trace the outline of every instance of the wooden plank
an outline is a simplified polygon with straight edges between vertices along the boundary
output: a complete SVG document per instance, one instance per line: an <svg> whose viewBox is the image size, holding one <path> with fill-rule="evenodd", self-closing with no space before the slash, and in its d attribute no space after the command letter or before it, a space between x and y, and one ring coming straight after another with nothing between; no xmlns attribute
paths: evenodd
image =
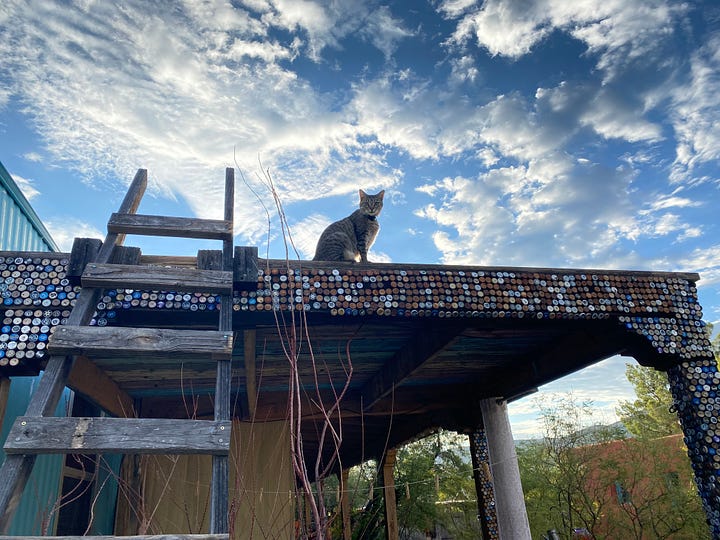
<svg viewBox="0 0 720 540"><path fill-rule="evenodd" d="M229 529L228 511L229 505L228 497L229 491L229 464L227 456L214 456L212 462L210 528L211 533L226 533ZM230 360L223 360L218 362L217 368L214 415L215 421L225 421L230 419L232 369ZM233 242L232 237L234 209L234 169L226 167L224 214L225 221L229 223L230 233L223 241L223 247L222 258L223 270L232 272L233 258ZM229 294L222 297L219 316L219 331L232 332L232 302Z"/></svg>
<svg viewBox="0 0 720 540"><path fill-rule="evenodd" d="M70 279L72 284L79 284L79 279L84 269L88 262L95 261L98 253L102 244L102 240L91 238L74 238L73 245L66 271L66 276Z"/></svg>
<svg viewBox="0 0 720 540"><path fill-rule="evenodd" d="M170 266L183 267L198 268L197 263L197 258L193 256L154 255L147 255L143 254L140 258L139 264L146 265L153 265Z"/></svg>
<svg viewBox="0 0 720 540"><path fill-rule="evenodd" d="M4 422L4 418L7 404L9 396L11 380L7 377L0 376L0 432L2 432L2 427Z"/></svg>
<svg viewBox="0 0 720 540"><path fill-rule="evenodd" d="M223 270L223 255L221 250L199 250L197 257L197 268L204 270L215 270L219 271Z"/></svg>
<svg viewBox="0 0 720 540"><path fill-rule="evenodd" d="M228 359L232 356L233 340L232 332L146 328L79 326L58 326L49 341L48 349L52 355L78 355L112 357L139 356L184 358L205 355L215 360Z"/></svg>
<svg viewBox="0 0 720 540"><path fill-rule="evenodd" d="M423 328L415 333L402 348L395 353L383 366L363 387L361 391L364 409L369 409L389 393L405 379L422 366L433 358L444 348L454 341L463 330L463 326L459 324L435 329L431 326Z"/></svg>
<svg viewBox="0 0 720 540"><path fill-rule="evenodd" d="M115 264L138 265L141 255L141 251L139 247L116 246L111 257L110 263Z"/></svg>
<svg viewBox="0 0 720 540"><path fill-rule="evenodd" d="M349 468L345 468L341 470L340 481L340 503L342 519L343 540L352 540L351 517L350 509L349 484Z"/></svg>
<svg viewBox="0 0 720 540"><path fill-rule="evenodd" d="M395 488L394 477L393 473L396 460L397 449L389 449L384 456L383 465L383 489L385 506L386 528L386 540L398 540L399 534Z"/></svg>
<svg viewBox="0 0 720 540"><path fill-rule="evenodd" d="M28 455L7 456L0 469L0 534L7 533L24 488L35 463L35 456ZM53 355L49 359L36 391L31 399L26 412L28 416L51 415L56 407L73 363L73 357L61 355ZM93 316L99 295L98 289L80 294L68 319L68 324L77 325L87 324ZM139 168L120 206L119 212L135 212L147 185L147 171ZM109 232L97 254L97 262L104 263L109 261L116 245L121 245L125 237Z"/></svg>
<svg viewBox="0 0 720 540"><path fill-rule="evenodd" d="M229 534L159 534L155 535L144 535L112 536L108 535L102 536L40 536L22 536L23 540L229 540ZM0 540L18 540L19 536L0 536Z"/></svg>
<svg viewBox="0 0 720 540"><path fill-rule="evenodd" d="M186 291L228 294L232 293L232 272L156 266L146 266L114 264L89 263L82 276L82 283L83 287L150 289L151 290Z"/></svg>
<svg viewBox="0 0 720 540"><path fill-rule="evenodd" d="M211 239L223 240L229 237L232 238L232 223L226 220L216 220L181 217L134 214L113 213L108 223L108 232L153 236L160 236L184 238Z"/></svg>
<svg viewBox="0 0 720 540"><path fill-rule="evenodd" d="M235 246L234 259L233 278L236 283L246 283L249 285L256 285L258 278L258 248L253 246Z"/></svg>
<svg viewBox="0 0 720 540"><path fill-rule="evenodd" d="M248 411L251 421L255 419L257 400L256 360L256 330L252 329L243 331L245 375Z"/></svg>
<svg viewBox="0 0 720 540"><path fill-rule="evenodd" d="M9 454L105 453L146 454L198 454L227 455L230 443L231 421L221 422L202 420L148 419L97 417L18 417L7 438L4 449Z"/></svg>
<svg viewBox="0 0 720 540"><path fill-rule="evenodd" d="M111 414L122 418L134 416L133 399L124 391L104 372L85 356L79 356L74 363L67 382L67 386L83 395Z"/></svg>

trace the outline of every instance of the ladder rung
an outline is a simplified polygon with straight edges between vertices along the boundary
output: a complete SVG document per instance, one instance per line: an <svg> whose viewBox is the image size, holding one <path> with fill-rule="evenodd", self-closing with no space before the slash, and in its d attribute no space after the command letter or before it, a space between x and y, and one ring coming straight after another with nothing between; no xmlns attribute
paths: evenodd
<svg viewBox="0 0 720 540"><path fill-rule="evenodd" d="M191 268L88 263L81 277L82 287L119 288L126 288L152 290L203 292L224 294L228 295L232 293L233 281L233 275L231 271L203 270Z"/></svg>
<svg viewBox="0 0 720 540"><path fill-rule="evenodd" d="M154 419L146 418L134 419L99 417L18 417L7 438L4 449L9 454L104 453L161 454L198 454L227 455L229 450L231 434L231 421L220 422L205 420Z"/></svg>
<svg viewBox="0 0 720 540"><path fill-rule="evenodd" d="M129 234L156 236L166 236L184 238L195 238L208 239L231 240L233 235L232 222L227 220L216 220L150 215L113 213L108 223L108 233Z"/></svg>
<svg viewBox="0 0 720 540"><path fill-rule="evenodd" d="M168 534L146 535L135 535L121 536L107 535L85 536L72 535L66 536L22 536L22 540L229 540L229 534L224 534L220 533L216 534ZM0 540L18 540L18 536L0 536Z"/></svg>
<svg viewBox="0 0 720 540"><path fill-rule="evenodd" d="M89 357L121 357L136 356L162 358L170 357L184 360L188 358L207 357L214 360L228 360L232 357L233 333L209 330L189 330L146 328L83 326L62 325L57 327L49 341L48 348L51 355L85 355Z"/></svg>

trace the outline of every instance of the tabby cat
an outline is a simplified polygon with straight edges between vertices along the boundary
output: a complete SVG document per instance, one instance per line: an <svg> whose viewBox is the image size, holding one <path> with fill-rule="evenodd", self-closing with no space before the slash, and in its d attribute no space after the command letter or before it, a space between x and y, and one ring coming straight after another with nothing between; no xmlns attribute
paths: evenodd
<svg viewBox="0 0 720 540"><path fill-rule="evenodd" d="M313 260L368 262L367 254L376 237L379 230L379 225L376 219L383 206L384 190L374 195L368 195L363 190L359 190L359 209L354 211L351 215L333 223L324 230L319 239Z"/></svg>

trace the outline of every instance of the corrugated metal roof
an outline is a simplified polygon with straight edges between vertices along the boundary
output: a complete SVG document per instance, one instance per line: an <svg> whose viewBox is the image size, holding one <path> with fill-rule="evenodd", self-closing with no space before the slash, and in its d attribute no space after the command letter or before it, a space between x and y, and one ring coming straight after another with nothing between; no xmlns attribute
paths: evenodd
<svg viewBox="0 0 720 540"><path fill-rule="evenodd" d="M0 218L0 250L47 251L59 251L58 247L30 204L1 162L0 163Z"/></svg>

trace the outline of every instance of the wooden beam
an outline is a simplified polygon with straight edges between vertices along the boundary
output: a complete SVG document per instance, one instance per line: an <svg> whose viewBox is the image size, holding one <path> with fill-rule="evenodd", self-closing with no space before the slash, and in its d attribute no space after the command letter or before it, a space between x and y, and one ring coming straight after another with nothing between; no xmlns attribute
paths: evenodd
<svg viewBox="0 0 720 540"><path fill-rule="evenodd" d="M464 326L457 324L438 329L428 326L414 333L405 345L392 356L382 367L364 386L361 391L364 410L372 408L376 403L389 394L409 376L427 362L431 360L440 352L457 338Z"/></svg>
<svg viewBox="0 0 720 540"><path fill-rule="evenodd" d="M352 540L351 518L350 511L349 486L349 469L347 468L341 471L340 480L340 504L342 516L343 532L343 540Z"/></svg>
<svg viewBox="0 0 720 540"><path fill-rule="evenodd" d="M394 477L393 473L396 460L397 449L389 449L384 456L382 468L383 470L383 489L385 506L386 528L386 540L398 540L399 534Z"/></svg>
<svg viewBox="0 0 720 540"><path fill-rule="evenodd" d="M256 285L258 277L258 247L236 246L234 253L234 269L233 267L234 281L237 283L242 283L250 285Z"/></svg>
<svg viewBox="0 0 720 540"><path fill-rule="evenodd" d="M0 376L0 431L1 433L5 415L10 389L11 380L7 377Z"/></svg>
<svg viewBox="0 0 720 540"><path fill-rule="evenodd" d="M200 454L227 455L229 450L231 426L231 421L220 422L201 420L151 419L95 417L88 418L72 417L18 417L7 438L4 449L9 454L105 453L170 454Z"/></svg>
<svg viewBox="0 0 720 540"><path fill-rule="evenodd" d="M108 231L112 233L119 233L154 236L160 236L184 238L211 239L222 240L232 236L232 222L225 220L215 220L192 218L149 215L117 213L113 213L108 223Z"/></svg>
<svg viewBox="0 0 720 540"><path fill-rule="evenodd" d="M223 271L222 250L199 250L197 257L197 268L203 270Z"/></svg>
<svg viewBox="0 0 720 540"><path fill-rule="evenodd" d="M51 354L98 356L120 358L130 356L165 357L171 355L179 360L185 358L201 355L217 360L232 358L233 333L207 330L186 330L147 328L80 326L58 326L49 341L48 348Z"/></svg>
<svg viewBox="0 0 720 540"><path fill-rule="evenodd" d="M257 391L256 368L255 362L256 360L256 330L252 329L250 330L245 330L243 334L244 340L244 357L245 369L246 389L248 405L248 412L251 420L255 420L257 400Z"/></svg>
<svg viewBox="0 0 720 540"><path fill-rule="evenodd" d="M232 272L170 267L91 263L86 266L81 278L83 287L97 287L104 288L123 287L127 288L178 291L186 291L230 294L232 290Z"/></svg>
<svg viewBox="0 0 720 540"><path fill-rule="evenodd" d="M125 418L134 416L133 399L124 391L103 371L95 364L85 356L79 356L74 363L67 382L67 386L90 399L104 410L117 417Z"/></svg>
<svg viewBox="0 0 720 540"><path fill-rule="evenodd" d="M227 456L214 456L212 462L210 507L210 532L215 533L226 533L229 529L229 521L228 517L229 507L228 495L229 491L229 460ZM217 365L214 412L215 421L225 421L230 419L231 409L231 385L232 375L231 358L220 360ZM233 168L226 168L225 175L225 185L224 218L229 228L229 234L223 237L222 262L223 270L232 273L233 267L233 227L234 205L234 185L235 181ZM232 336L232 306L231 291L222 297L219 315L219 330L228 333Z"/></svg>
<svg viewBox="0 0 720 540"><path fill-rule="evenodd" d="M66 271L66 275L71 282L75 285L79 284L82 273L87 263L95 260L102 244L102 240L90 238L75 238L73 244L69 259L68 265Z"/></svg>

